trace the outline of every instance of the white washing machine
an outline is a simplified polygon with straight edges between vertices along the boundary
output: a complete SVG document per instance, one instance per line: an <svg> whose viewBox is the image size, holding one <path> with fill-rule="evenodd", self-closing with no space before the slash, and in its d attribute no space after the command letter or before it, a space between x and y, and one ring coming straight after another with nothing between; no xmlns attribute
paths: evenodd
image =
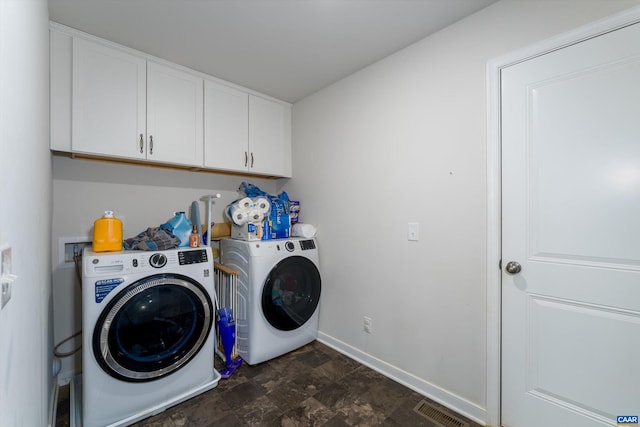
<svg viewBox="0 0 640 427"><path fill-rule="evenodd" d="M261 363L291 351L317 339L319 305L321 285L317 244L315 239L292 238L283 240L247 241L228 239L221 240L221 263L238 272L238 311L235 315L238 353L250 365Z"/></svg>
<svg viewBox="0 0 640 427"><path fill-rule="evenodd" d="M214 369L214 277L211 247L193 249L188 248L153 252L131 251L95 253L85 248L82 259L83 269L82 291L83 307L83 360L81 415L84 427L128 425L216 386L221 375Z"/></svg>

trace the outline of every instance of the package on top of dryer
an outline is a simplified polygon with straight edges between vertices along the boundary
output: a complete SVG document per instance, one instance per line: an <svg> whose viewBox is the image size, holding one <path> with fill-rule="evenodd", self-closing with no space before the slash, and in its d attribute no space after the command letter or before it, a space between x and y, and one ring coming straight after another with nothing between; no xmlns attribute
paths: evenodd
<svg viewBox="0 0 640 427"><path fill-rule="evenodd" d="M248 241L269 240L282 239L290 237L290 227L288 221L284 216L276 216L275 223L273 219L266 219L259 223L247 223L242 225L232 224L232 230L231 237L236 239Z"/></svg>
<svg viewBox="0 0 640 427"><path fill-rule="evenodd" d="M83 253L82 292L83 355L82 394L74 397L82 409L83 427L127 425L181 402L216 386L221 375L213 368L215 340L214 273L210 246L195 249L183 248L160 251L128 251L96 253L86 248Z"/></svg>
<svg viewBox="0 0 640 427"><path fill-rule="evenodd" d="M283 239L290 237L291 225L289 198L285 191L277 195L268 194L252 184L242 181L238 192L246 196L229 204L225 210L225 214L232 224L231 238L250 241L260 240Z"/></svg>

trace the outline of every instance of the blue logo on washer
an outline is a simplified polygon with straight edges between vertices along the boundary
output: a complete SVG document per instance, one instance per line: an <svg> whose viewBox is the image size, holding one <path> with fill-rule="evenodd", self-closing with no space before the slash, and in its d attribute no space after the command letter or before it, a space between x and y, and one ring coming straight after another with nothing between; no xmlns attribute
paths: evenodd
<svg viewBox="0 0 640 427"><path fill-rule="evenodd" d="M96 303L101 303L111 291L125 281L123 278L115 278L111 279L100 280L95 282L95 299Z"/></svg>

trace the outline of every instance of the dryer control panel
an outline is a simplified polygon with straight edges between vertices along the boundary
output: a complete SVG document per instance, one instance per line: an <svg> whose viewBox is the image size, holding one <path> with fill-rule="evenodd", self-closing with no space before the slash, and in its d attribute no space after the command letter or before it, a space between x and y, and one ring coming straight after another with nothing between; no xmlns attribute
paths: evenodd
<svg viewBox="0 0 640 427"><path fill-rule="evenodd" d="M300 248L300 250L311 250L316 248L315 241L313 240L299 240ZM293 252L296 248L294 241L286 241L285 246L286 250L290 252Z"/></svg>
<svg viewBox="0 0 640 427"><path fill-rule="evenodd" d="M301 240L300 242L300 246L302 250L307 250L316 249L315 241L313 240Z"/></svg>

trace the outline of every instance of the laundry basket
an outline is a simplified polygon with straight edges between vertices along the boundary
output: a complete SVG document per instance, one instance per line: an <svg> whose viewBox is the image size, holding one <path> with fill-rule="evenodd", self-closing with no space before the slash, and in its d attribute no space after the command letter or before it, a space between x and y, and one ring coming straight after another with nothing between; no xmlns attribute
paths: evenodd
<svg viewBox="0 0 640 427"><path fill-rule="evenodd" d="M238 272L230 268L219 263L214 262L215 280L215 289L217 296L219 307L231 307L234 318L237 316L238 308ZM224 360L224 353L217 321L216 324L216 335L217 339L216 348L216 352L220 358ZM231 353L232 358L237 358L238 336L236 332L234 347Z"/></svg>

